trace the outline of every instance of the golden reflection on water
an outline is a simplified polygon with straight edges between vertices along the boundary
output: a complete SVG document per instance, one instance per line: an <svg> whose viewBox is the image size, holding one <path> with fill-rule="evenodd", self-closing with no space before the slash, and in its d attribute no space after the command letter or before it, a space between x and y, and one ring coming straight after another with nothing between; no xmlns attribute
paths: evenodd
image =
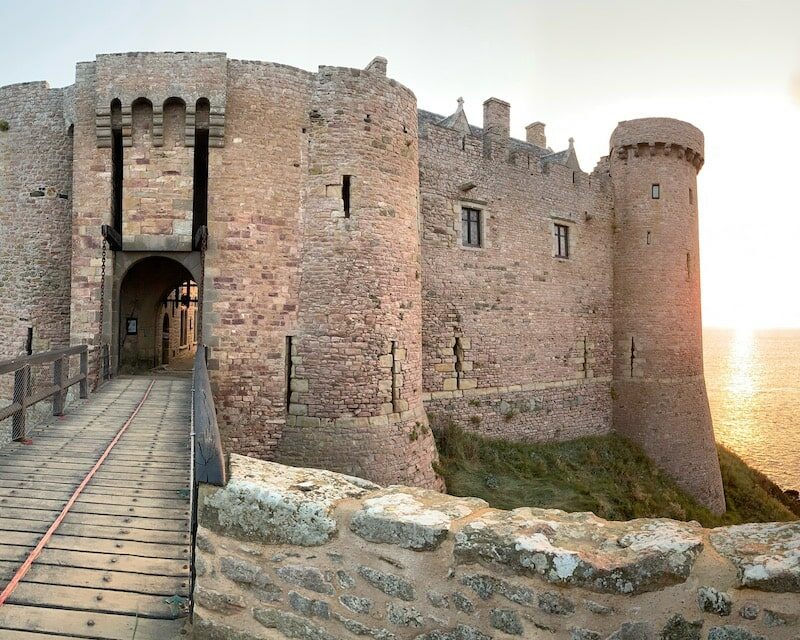
<svg viewBox="0 0 800 640"><path fill-rule="evenodd" d="M726 386L728 392L731 397L744 402L751 398L755 391L755 384L753 372L754 332L748 329L740 329L735 332L731 345L729 357L729 371Z"/></svg>
<svg viewBox="0 0 800 640"><path fill-rule="evenodd" d="M728 420L721 433L723 443L739 448L751 446L763 440L763 430L758 428L752 417L757 389L754 361L754 351L755 335L753 331L748 329L739 329L734 334L730 344L727 379L724 385L727 403L726 412Z"/></svg>
<svg viewBox="0 0 800 640"><path fill-rule="evenodd" d="M800 365L800 331L756 331L741 329L734 332L727 330L708 330L704 332L704 353L706 382L716 438L785 488L800 488Z"/></svg>

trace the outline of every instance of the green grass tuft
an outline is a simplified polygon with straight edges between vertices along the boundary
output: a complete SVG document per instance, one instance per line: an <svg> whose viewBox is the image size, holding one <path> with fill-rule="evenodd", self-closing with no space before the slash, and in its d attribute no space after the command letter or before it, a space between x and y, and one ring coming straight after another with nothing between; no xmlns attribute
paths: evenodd
<svg viewBox="0 0 800 640"><path fill-rule="evenodd" d="M707 527L746 522L788 521L800 518L800 503L793 502L765 476L747 466L738 456L721 446L719 452L728 509L725 515L716 516L689 496L651 462L639 447L617 435L585 438L557 443L530 444L491 439L466 433L455 424L445 424L436 429L440 461L437 468L446 480L448 493L459 496L474 496L482 498L495 508L510 509L526 506L561 509L567 511L591 511L606 519L621 520L643 517L665 517L683 520L695 520Z"/></svg>

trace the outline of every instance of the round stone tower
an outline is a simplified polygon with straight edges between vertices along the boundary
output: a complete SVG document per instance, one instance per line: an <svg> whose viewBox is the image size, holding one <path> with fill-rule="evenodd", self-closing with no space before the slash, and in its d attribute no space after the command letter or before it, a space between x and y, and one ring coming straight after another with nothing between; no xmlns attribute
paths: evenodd
<svg viewBox="0 0 800 640"><path fill-rule="evenodd" d="M307 129L306 186L302 208L304 236L301 268L300 329L290 340L289 415L279 446L278 459L294 464L318 466L359 476L384 484L400 482L441 489L442 483L432 466L437 454L421 399L421 294L418 190L419 184L416 98L411 91L385 76L385 60L377 58L365 70L321 67L315 79Z"/></svg>
<svg viewBox="0 0 800 640"><path fill-rule="evenodd" d="M725 511L725 502L703 372L696 175L703 164L704 140L702 132L688 123L666 118L648 118L621 122L611 136L610 169L614 192L616 215L614 270L614 428L636 442L685 489L716 513Z"/></svg>
<svg viewBox="0 0 800 640"><path fill-rule="evenodd" d="M0 266L0 359L21 355L28 350L37 352L69 345L71 200L72 182L72 136L65 117L65 95L69 89L52 89L43 81L0 87Z"/></svg>

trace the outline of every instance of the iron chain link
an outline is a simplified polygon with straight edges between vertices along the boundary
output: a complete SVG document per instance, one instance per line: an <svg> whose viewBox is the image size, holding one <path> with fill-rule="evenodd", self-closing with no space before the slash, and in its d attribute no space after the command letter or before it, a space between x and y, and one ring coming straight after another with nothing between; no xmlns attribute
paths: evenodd
<svg viewBox="0 0 800 640"><path fill-rule="evenodd" d="M105 290L106 259L107 257L107 241L103 237L102 244L101 275L100 288L99 334L99 338L98 357L95 384L95 389L100 386L101 370L105 367L103 350L104 326Z"/></svg>

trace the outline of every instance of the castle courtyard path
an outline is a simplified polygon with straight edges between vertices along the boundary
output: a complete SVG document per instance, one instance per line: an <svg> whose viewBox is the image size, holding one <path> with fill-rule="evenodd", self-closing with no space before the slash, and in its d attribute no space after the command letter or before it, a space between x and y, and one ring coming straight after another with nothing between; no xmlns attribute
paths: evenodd
<svg viewBox="0 0 800 640"><path fill-rule="evenodd" d="M181 637L190 585L190 451L189 447L191 380L187 377L121 377L102 386L90 399L70 408L64 416L52 418L32 432L30 445L14 442L0 450L0 590L5 589L81 483L126 422L133 419L7 601L0 608L0 639L13 640L68 638L162 640Z"/></svg>

